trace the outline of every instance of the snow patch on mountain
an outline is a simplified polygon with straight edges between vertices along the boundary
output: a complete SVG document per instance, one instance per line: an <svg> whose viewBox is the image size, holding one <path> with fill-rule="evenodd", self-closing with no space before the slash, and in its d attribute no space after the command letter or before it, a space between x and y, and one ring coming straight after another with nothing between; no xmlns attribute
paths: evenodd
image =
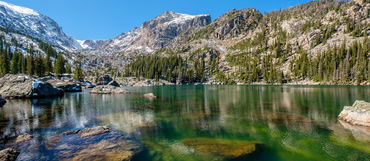
<svg viewBox="0 0 370 161"><path fill-rule="evenodd" d="M166 12L157 18L170 18L166 20L169 22L164 23L165 25L178 24L182 24L192 20L198 17L209 16L208 14L194 15L185 14L181 13L177 13L173 11L168 11L170 12Z"/></svg>
<svg viewBox="0 0 370 161"><path fill-rule="evenodd" d="M141 34L141 28L137 27L135 27L135 28L128 32L123 33L115 38L107 41L104 46L104 47L108 47L117 49L121 49L127 47L140 38Z"/></svg>
<svg viewBox="0 0 370 161"><path fill-rule="evenodd" d="M62 29L54 20L31 9L14 5L1 1L0 2L0 27L7 29L10 29L16 31L25 35L29 35L33 37L41 40L52 45L60 47L66 50L70 50L81 49L80 44L76 40L69 36L64 33Z"/></svg>
<svg viewBox="0 0 370 161"><path fill-rule="evenodd" d="M11 4L1 1L0 0L0 5L6 7L8 9L21 14L30 15L34 15L38 16L40 14L31 9L19 6L18 6Z"/></svg>

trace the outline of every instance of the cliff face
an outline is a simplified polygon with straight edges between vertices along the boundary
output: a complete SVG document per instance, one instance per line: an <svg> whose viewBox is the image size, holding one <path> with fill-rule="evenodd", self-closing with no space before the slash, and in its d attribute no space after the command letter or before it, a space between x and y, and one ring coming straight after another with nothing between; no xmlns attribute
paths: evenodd
<svg viewBox="0 0 370 161"><path fill-rule="evenodd" d="M112 39L104 41L102 45L98 46L94 46L95 44L88 45L87 43L93 41L91 40L79 41L85 43L80 45L83 47L86 43L85 49L90 49L83 52L87 55L110 55L116 53L120 53L126 55L135 55L141 53L151 53L155 51L165 47L172 42L173 39L184 31L186 30L199 28L207 25L211 23L211 19L210 15L190 15L178 13L171 11L166 11L161 15L151 20L144 22L141 27L136 27L129 32L125 32L118 36Z"/></svg>
<svg viewBox="0 0 370 161"><path fill-rule="evenodd" d="M216 39L223 40L239 36L240 34L247 33L253 30L257 27L260 20L262 19L263 15L259 12L254 9L250 9L236 10L235 9L226 13L219 18L214 22L213 27L215 29L213 35Z"/></svg>
<svg viewBox="0 0 370 161"><path fill-rule="evenodd" d="M143 23L141 29L142 37L137 44L144 46L147 46L153 49L160 49L165 47L177 36L184 31L190 29L194 29L202 27L207 25L211 23L211 19L210 15L200 15L194 16L167 11L152 20Z"/></svg>

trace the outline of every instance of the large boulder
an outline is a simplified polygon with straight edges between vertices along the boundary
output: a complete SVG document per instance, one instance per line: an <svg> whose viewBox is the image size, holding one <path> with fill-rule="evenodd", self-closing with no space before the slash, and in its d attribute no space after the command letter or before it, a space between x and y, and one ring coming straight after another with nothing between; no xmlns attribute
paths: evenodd
<svg viewBox="0 0 370 161"><path fill-rule="evenodd" d="M92 94L129 94L130 92L122 88L108 85L100 85L95 87L89 92Z"/></svg>
<svg viewBox="0 0 370 161"><path fill-rule="evenodd" d="M65 92L81 92L82 90L82 88L80 84L75 82L66 80L66 81L59 80L53 79L49 79L51 80L46 81L56 87L61 89Z"/></svg>
<svg viewBox="0 0 370 161"><path fill-rule="evenodd" d="M4 98L35 98L46 97L63 96L64 93L63 90L57 88L46 82L41 81L34 79L31 77L24 75L12 75L8 74L1 78L0 79L0 95Z"/></svg>
<svg viewBox="0 0 370 161"><path fill-rule="evenodd" d="M16 150L12 148L6 148L8 149L1 150L0 153L0 161L15 161L20 153L21 152L19 152Z"/></svg>
<svg viewBox="0 0 370 161"><path fill-rule="evenodd" d="M64 94L63 90L55 87L50 84L50 83L38 81L39 80L33 80L33 86L31 94L32 92L32 97L37 97L35 98L44 97L50 97L63 96Z"/></svg>
<svg viewBox="0 0 370 161"><path fill-rule="evenodd" d="M98 85L108 85L108 83L109 83L114 80L108 75L106 75L104 76L99 77L95 80L95 84Z"/></svg>
<svg viewBox="0 0 370 161"><path fill-rule="evenodd" d="M353 125L357 125L370 127L370 103L363 101L358 101L358 100L351 106L345 106L344 108L339 115L338 119L346 122Z"/></svg>
<svg viewBox="0 0 370 161"><path fill-rule="evenodd" d="M0 98L0 107L2 107L6 102L6 100L1 97Z"/></svg>

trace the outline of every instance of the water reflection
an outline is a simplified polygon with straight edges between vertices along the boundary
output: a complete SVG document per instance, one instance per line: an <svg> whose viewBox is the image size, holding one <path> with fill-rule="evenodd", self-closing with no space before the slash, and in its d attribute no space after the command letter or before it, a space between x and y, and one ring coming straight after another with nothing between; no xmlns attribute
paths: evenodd
<svg viewBox="0 0 370 161"><path fill-rule="evenodd" d="M256 160L369 160L369 130L350 126L337 121L337 116L345 105L350 105L356 100L370 100L370 87L342 87L331 86L325 87L311 86L167 86L163 87L155 87L131 88L135 94L127 95L91 95L87 92L68 94L62 98L56 99L24 100L10 100L0 111L0 125L1 147L9 146L17 134L30 133L40 140L40 144L47 144L49 139L66 131L101 125L106 125L133 136L147 148L136 160L207 160L210 156L198 152L200 148L213 143L222 143L218 146L225 146L226 142L249 142L258 143L255 153L231 159L244 160L248 159ZM150 101L142 99L142 93L153 93L158 96L158 100ZM204 143L195 146L183 144L192 139L201 139ZM214 160L224 160L225 158L215 156ZM39 150L40 155L47 152Z"/></svg>

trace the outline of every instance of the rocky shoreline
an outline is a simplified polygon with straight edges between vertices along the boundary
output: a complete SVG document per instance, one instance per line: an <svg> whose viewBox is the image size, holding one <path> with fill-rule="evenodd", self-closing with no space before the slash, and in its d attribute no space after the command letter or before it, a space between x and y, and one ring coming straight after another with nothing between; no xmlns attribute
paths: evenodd
<svg viewBox="0 0 370 161"><path fill-rule="evenodd" d="M61 89L55 87L49 83L36 79L26 75L12 75L8 74L1 78L0 79L0 96L6 99L19 98L33 98L52 97L56 97L63 96L65 92Z"/></svg>
<svg viewBox="0 0 370 161"><path fill-rule="evenodd" d="M91 84L89 81L83 82L77 82L70 79L64 79L60 80L53 77L46 77L37 79L26 75L14 75L8 74L1 78L0 79L0 97L4 98L0 100L0 106L4 105L6 101L4 99L34 98L53 97L58 97L63 96L65 92L81 92L83 88L91 88L90 94L127 94L131 93L122 87L140 87L155 86L178 85L224 85L223 83L214 81L209 81L202 83L181 84L177 83L172 83L165 80L160 80L158 81L151 79L140 78L140 79L133 77L126 77L114 79L107 75L102 76L95 78L89 78L92 82ZM281 84L270 84L262 82L249 84L240 82L234 84L237 85L309 85L338 85L335 83L329 82L325 83L321 83L312 81L296 81L298 82L293 82ZM359 85L367 86L370 85L370 82L365 82ZM356 85L358 84L352 83L347 85Z"/></svg>

